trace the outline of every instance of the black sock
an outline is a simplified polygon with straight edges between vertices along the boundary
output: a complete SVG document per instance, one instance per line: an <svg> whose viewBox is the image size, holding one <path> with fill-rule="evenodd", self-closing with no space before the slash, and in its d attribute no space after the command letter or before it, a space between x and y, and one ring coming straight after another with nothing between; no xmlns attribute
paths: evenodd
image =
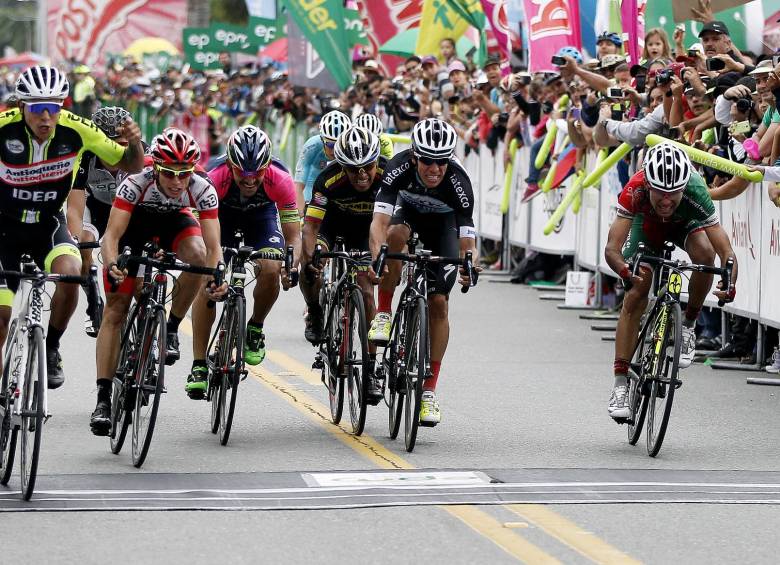
<svg viewBox="0 0 780 565"><path fill-rule="evenodd" d="M167 333L178 333L179 325L182 319L178 317L171 313L170 313L168 318L167 325L167 330L166 328Z"/></svg>
<svg viewBox="0 0 780 565"><path fill-rule="evenodd" d="M109 402L111 401L112 384L112 380L108 379L97 379L97 398L98 402L104 401Z"/></svg>
<svg viewBox="0 0 780 565"><path fill-rule="evenodd" d="M59 349L60 341L61 338L64 333L64 330L55 329L50 323L47 330L46 342L46 346L47 350Z"/></svg>
<svg viewBox="0 0 780 565"><path fill-rule="evenodd" d="M263 329L263 323L261 322L259 323L254 321L250 319L247 325L248 327L252 327L261 330Z"/></svg>
<svg viewBox="0 0 780 565"><path fill-rule="evenodd" d="M207 368L207 363L205 359L194 359L192 365L193 370L197 367L203 368Z"/></svg>

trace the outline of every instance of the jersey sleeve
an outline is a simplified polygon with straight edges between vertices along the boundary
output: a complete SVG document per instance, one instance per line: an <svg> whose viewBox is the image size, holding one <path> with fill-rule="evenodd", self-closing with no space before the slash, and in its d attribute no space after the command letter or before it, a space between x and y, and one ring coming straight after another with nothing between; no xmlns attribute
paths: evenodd
<svg viewBox="0 0 780 565"><path fill-rule="evenodd" d="M121 183L117 189L116 196L113 202L113 206L122 210L132 213L135 207L140 201L142 189L139 183L144 178L144 173L138 173L140 174L127 176Z"/></svg>
<svg viewBox="0 0 780 565"><path fill-rule="evenodd" d="M644 185L644 171L639 171L634 175L624 187L618 197L617 210L617 216L631 220L637 213L635 201L635 191Z"/></svg>
<svg viewBox="0 0 780 565"><path fill-rule="evenodd" d="M321 223L324 219L326 215L328 204L328 198L326 192L325 183L328 169L317 177L313 187L312 197L306 208L305 221L316 223Z"/></svg>
<svg viewBox="0 0 780 565"><path fill-rule="evenodd" d="M293 180L289 173L279 168L273 164L268 168L264 181L265 189L268 196L276 205L279 212L279 216L281 224L301 221L298 211L296 193Z"/></svg>
<svg viewBox="0 0 780 565"><path fill-rule="evenodd" d="M697 172L693 171L687 186L685 196L689 198L690 209L692 210L693 220L697 221L702 227L709 227L719 223L719 219L715 205L711 198L705 181L701 175Z"/></svg>
<svg viewBox="0 0 780 565"><path fill-rule="evenodd" d="M96 157L90 152L85 152L82 157L79 163L72 189L77 190L85 190L88 182L88 173L91 161Z"/></svg>
<svg viewBox="0 0 780 565"><path fill-rule="evenodd" d="M453 187L456 198L455 214L456 224L460 238L467 238L476 239L476 232L473 219L474 203L474 199L473 188L468 174L458 166L458 169L452 176Z"/></svg>
<svg viewBox="0 0 780 565"><path fill-rule="evenodd" d="M408 150L397 155L388 162L383 172L379 190L376 199L374 209L374 213L378 213L392 216L400 187L407 179L412 167Z"/></svg>
<svg viewBox="0 0 780 565"><path fill-rule="evenodd" d="M210 181L201 177L193 176L191 181L193 185L190 193L194 195L194 207L198 212L199 219L218 219L218 200L217 191Z"/></svg>
<svg viewBox="0 0 780 565"><path fill-rule="evenodd" d="M305 183L309 174L310 162L315 151L315 147L311 140L314 138L310 138L304 145L300 156L296 164L294 176L294 182L301 183Z"/></svg>

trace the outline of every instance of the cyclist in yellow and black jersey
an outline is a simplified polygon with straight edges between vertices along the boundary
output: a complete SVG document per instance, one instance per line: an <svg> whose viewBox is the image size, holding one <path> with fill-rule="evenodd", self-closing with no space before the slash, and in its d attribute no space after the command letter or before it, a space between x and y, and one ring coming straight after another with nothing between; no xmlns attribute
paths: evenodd
<svg viewBox="0 0 780 565"><path fill-rule="evenodd" d="M80 255L63 212L63 206L71 189L83 152L90 151L108 163L133 172L140 170L144 164L139 127L130 120L121 126L129 147L122 147L111 140L91 122L61 109L69 90L68 80L55 68L37 66L26 69L18 78L15 88L20 107L0 113L0 270L17 270L22 253L27 254L48 272L78 276L80 272ZM52 300L52 310L46 339L48 382L49 388L58 388L64 381L59 350L59 341L77 304L78 286L59 284ZM5 342L14 295L19 283L10 277L6 280L0 277L0 345ZM81 229L81 218L71 214L70 228L78 234Z"/></svg>

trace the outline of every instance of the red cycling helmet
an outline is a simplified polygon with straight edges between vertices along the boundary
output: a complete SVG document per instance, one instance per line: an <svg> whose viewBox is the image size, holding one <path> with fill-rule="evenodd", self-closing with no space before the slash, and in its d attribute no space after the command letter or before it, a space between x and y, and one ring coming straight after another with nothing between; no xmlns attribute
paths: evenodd
<svg viewBox="0 0 780 565"><path fill-rule="evenodd" d="M168 128L154 138L150 152L150 154L155 163L160 164L178 164L195 165L200 159L200 150L198 145L192 136L181 130L174 128Z"/></svg>

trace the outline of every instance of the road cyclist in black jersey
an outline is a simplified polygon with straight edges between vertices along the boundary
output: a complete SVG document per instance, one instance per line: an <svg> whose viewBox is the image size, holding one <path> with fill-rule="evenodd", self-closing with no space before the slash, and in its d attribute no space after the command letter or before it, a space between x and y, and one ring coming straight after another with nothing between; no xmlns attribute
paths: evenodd
<svg viewBox="0 0 780 565"><path fill-rule="evenodd" d="M54 67L33 66L20 73L15 90L19 107L0 113L0 269L11 270L18 268L21 255L27 254L48 273L78 277L81 271L81 258L72 234L80 234L82 218L73 213L66 218L63 210L84 153L90 151L107 163L131 172L139 171L143 165L143 151L139 127L129 119L116 130L127 140L127 147L115 143L90 121L62 109L63 102L70 92L67 78ZM59 349L60 340L78 303L78 286L58 283L51 304L51 313L46 334L46 357L48 387L53 388L61 387L65 379ZM9 277L0 281L0 347L5 343L14 297L20 281Z"/></svg>
<svg viewBox="0 0 780 565"><path fill-rule="evenodd" d="M417 233L425 248L440 256L464 256L469 251L477 264L476 235L473 219L474 201L472 186L467 173L454 159L457 136L453 127L439 119L431 118L417 123L412 130L412 147L395 155L384 171L370 229L371 254L376 259L382 245L387 243L390 253L401 253L413 233ZM448 304L449 294L458 276L458 266L437 264L429 267L428 276L431 376L425 380L419 420L426 425L436 425L441 419L435 390L449 335ZM400 280L402 262L389 259L386 273L372 273L372 277L380 276L378 310L369 332L369 340L386 344L390 337L393 293ZM460 269L459 283L464 286L472 284L469 274Z"/></svg>

